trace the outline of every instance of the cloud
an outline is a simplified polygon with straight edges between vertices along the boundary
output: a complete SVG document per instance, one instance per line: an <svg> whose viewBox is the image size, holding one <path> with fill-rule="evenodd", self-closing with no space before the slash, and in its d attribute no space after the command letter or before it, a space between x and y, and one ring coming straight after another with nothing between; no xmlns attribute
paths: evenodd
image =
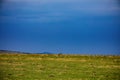
<svg viewBox="0 0 120 80"><path fill-rule="evenodd" d="M42 22L48 22L59 21L69 19L73 17L77 17L85 15L94 16L98 16L113 15L118 14L118 13L120 10L119 6L117 4L116 0L9 0L4 7L5 7L5 10L9 10L7 11L11 13L9 13L12 18L10 17L8 17L8 19L20 20L24 21L33 22L31 21ZM2 16L2 17L6 19L7 17L5 16Z"/></svg>
<svg viewBox="0 0 120 80"><path fill-rule="evenodd" d="M19 4L18 2L20 2L24 3L26 6L24 8L31 9L31 8L38 9L39 7L39 10L44 9L44 10L53 11L59 11L59 13L63 13L61 12L65 13L63 12L66 11L70 12L72 10L78 12L88 13L93 14L106 14L104 15L109 14L112 12L116 12L114 11L120 10L120 9L117 4L118 3L117 0L9 0L9 2L15 2ZM30 8L26 7L27 6L31 6L33 7L28 7Z"/></svg>

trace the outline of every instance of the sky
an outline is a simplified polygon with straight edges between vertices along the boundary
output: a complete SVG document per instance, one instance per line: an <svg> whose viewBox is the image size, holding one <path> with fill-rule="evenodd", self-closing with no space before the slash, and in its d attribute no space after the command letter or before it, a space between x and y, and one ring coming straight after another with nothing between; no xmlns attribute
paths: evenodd
<svg viewBox="0 0 120 80"><path fill-rule="evenodd" d="M43 52L62 53L83 54L119 54L120 52L120 42L119 44L120 38L119 40L120 32L120 14L119 16L120 10L120 1L118 0L0 0L0 49L3 50L9 50L26 52L37 53Z"/></svg>

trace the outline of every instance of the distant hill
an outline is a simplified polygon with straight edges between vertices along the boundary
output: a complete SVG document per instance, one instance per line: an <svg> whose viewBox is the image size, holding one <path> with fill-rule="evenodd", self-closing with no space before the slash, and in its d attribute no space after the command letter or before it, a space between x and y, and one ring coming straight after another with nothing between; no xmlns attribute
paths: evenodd
<svg viewBox="0 0 120 80"><path fill-rule="evenodd" d="M50 52L42 52L44 53L40 53L43 54L54 54Z"/></svg>
<svg viewBox="0 0 120 80"><path fill-rule="evenodd" d="M25 52L16 51L4 50L0 50L0 54L3 53L19 53L23 54L24 53L25 55ZM28 54L27 52L26 54Z"/></svg>
<svg viewBox="0 0 120 80"><path fill-rule="evenodd" d="M47 52L37 53L33 53L23 52L17 51L5 50L0 50L0 54L10 54L14 53L17 54L15 53L24 54L52 54L54 53Z"/></svg>

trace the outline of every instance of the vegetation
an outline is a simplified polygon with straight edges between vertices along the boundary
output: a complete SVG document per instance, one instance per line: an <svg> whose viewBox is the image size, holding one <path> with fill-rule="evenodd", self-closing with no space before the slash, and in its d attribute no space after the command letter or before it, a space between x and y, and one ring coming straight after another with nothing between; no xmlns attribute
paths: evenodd
<svg viewBox="0 0 120 80"><path fill-rule="evenodd" d="M120 56L102 56L78 55L73 55L55 54L0 54L0 80L120 80Z"/></svg>

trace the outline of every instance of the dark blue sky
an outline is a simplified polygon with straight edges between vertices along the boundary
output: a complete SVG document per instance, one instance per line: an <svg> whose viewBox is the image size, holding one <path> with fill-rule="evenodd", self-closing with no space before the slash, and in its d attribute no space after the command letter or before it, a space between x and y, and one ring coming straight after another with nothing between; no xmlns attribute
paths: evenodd
<svg viewBox="0 0 120 80"><path fill-rule="evenodd" d="M12 50L30 52L47 52L60 53L60 52L64 53L68 53L97 54L119 54L120 52L119 36L120 18L119 11L120 13L120 8L118 0L8 0L1 0L0 5L0 49Z"/></svg>

